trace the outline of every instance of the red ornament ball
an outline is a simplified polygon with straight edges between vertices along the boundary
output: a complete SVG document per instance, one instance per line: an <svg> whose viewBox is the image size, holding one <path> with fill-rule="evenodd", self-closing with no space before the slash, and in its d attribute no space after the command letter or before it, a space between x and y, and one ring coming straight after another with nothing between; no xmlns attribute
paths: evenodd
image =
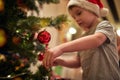
<svg viewBox="0 0 120 80"><path fill-rule="evenodd" d="M50 33L45 30L43 31L42 31L39 33L38 34L37 38L40 43L44 44L48 44L51 39L51 37Z"/></svg>
<svg viewBox="0 0 120 80"><path fill-rule="evenodd" d="M41 52L38 56L38 60L41 61L44 59L44 54L42 53Z"/></svg>

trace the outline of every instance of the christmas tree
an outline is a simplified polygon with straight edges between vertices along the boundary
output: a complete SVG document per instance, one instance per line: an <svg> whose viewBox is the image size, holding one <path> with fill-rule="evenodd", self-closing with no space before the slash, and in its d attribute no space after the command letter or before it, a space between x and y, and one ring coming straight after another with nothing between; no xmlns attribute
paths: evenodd
<svg viewBox="0 0 120 80"><path fill-rule="evenodd" d="M49 33L44 29L43 31L39 32L41 29L46 27L47 26L52 26L56 28L56 29L60 29L60 25L67 20L66 16L64 15L57 16L56 18L43 18L32 16L27 16L26 14L26 10L33 10L37 13L39 12L38 7L37 7L35 2L37 1L39 4L41 6L46 3L47 4L52 3L56 4L59 3L59 0L0 0L0 80L45 80L46 77L50 78L51 69L48 70L43 66L37 63L39 59L41 62L44 57L44 52L47 47L49 42L51 38L50 33ZM32 66L36 65L37 64L37 71L33 74L34 73L30 70Z"/></svg>

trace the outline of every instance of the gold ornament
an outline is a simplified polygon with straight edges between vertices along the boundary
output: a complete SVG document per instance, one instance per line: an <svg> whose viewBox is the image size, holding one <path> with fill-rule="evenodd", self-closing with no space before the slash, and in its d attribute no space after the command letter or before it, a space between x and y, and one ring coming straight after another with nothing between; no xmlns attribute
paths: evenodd
<svg viewBox="0 0 120 80"><path fill-rule="evenodd" d="M16 71L20 69L20 66L16 66L15 69Z"/></svg>
<svg viewBox="0 0 120 80"><path fill-rule="evenodd" d="M6 44L7 40L5 31L2 29L0 29L0 47L2 47Z"/></svg>
<svg viewBox="0 0 120 80"><path fill-rule="evenodd" d="M20 77L16 77L12 80L24 80Z"/></svg>
<svg viewBox="0 0 120 80"><path fill-rule="evenodd" d="M3 0L0 0L0 12L4 10L4 4Z"/></svg>
<svg viewBox="0 0 120 80"><path fill-rule="evenodd" d="M45 27L49 25L50 23L50 19L48 18L44 18L42 19L41 19L39 23L41 27Z"/></svg>
<svg viewBox="0 0 120 80"><path fill-rule="evenodd" d="M6 59L4 55L2 54L0 54L0 61L6 61Z"/></svg>
<svg viewBox="0 0 120 80"><path fill-rule="evenodd" d="M14 36L12 39L12 42L16 45L20 43L21 39L22 38Z"/></svg>

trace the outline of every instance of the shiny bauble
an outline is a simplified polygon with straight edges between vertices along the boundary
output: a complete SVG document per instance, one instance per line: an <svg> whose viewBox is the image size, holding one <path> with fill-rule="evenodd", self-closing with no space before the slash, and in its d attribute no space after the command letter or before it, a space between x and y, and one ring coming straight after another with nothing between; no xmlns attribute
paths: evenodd
<svg viewBox="0 0 120 80"><path fill-rule="evenodd" d="M0 0L0 12L4 10L4 1L2 0Z"/></svg>
<svg viewBox="0 0 120 80"><path fill-rule="evenodd" d="M20 77L16 77L12 80L24 80Z"/></svg>
<svg viewBox="0 0 120 80"><path fill-rule="evenodd" d="M0 54L0 61L6 61L6 57L2 54Z"/></svg>
<svg viewBox="0 0 120 80"><path fill-rule="evenodd" d="M12 42L16 45L18 45L20 43L21 39L20 37L15 36L12 38Z"/></svg>
<svg viewBox="0 0 120 80"><path fill-rule="evenodd" d="M4 30L2 29L0 29L0 48L4 46L6 44L7 40L6 34Z"/></svg>
<svg viewBox="0 0 120 80"><path fill-rule="evenodd" d="M40 43L44 44L48 44L51 39L51 37L50 33L45 30L40 32L39 31L37 38Z"/></svg>

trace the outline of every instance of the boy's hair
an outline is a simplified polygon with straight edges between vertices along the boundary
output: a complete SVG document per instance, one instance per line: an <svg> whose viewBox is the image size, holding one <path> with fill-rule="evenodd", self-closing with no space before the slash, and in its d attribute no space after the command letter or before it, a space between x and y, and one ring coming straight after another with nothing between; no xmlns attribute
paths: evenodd
<svg viewBox="0 0 120 80"><path fill-rule="evenodd" d="M80 7L88 10L94 13L99 17L105 17L107 15L108 11L108 9L103 7L103 4L99 1L101 0L70 0L68 3L67 8L69 12L69 9L73 6L80 6Z"/></svg>

